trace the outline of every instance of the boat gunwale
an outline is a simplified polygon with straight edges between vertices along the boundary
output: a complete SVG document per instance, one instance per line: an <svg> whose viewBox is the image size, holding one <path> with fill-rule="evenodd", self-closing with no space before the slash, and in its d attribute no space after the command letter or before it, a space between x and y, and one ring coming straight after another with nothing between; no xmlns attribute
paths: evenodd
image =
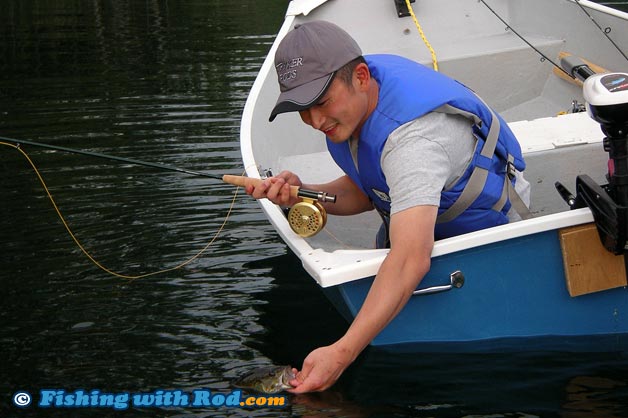
<svg viewBox="0 0 628 418"><path fill-rule="evenodd" d="M587 207L533 218L481 230L434 242L432 258L444 256L462 251L487 245L494 244L563 228L590 223L594 221L591 211ZM305 269L317 282L322 288L335 286L376 275L379 268L390 249L341 249L328 252L321 248L317 248L299 255Z"/></svg>
<svg viewBox="0 0 628 418"><path fill-rule="evenodd" d="M624 20L628 20L628 13L617 9L612 8L603 4L595 3L589 0L568 0L569 2L578 4L578 3L584 7L613 16L617 17Z"/></svg>

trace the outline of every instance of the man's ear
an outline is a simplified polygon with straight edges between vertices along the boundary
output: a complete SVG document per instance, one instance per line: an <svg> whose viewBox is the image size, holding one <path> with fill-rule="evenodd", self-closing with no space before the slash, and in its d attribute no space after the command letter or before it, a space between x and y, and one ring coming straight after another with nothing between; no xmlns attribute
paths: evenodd
<svg viewBox="0 0 628 418"><path fill-rule="evenodd" d="M370 83L371 79L370 71L367 64L363 63L359 63L354 69L353 75L354 77L354 81L356 88L361 89L366 89Z"/></svg>

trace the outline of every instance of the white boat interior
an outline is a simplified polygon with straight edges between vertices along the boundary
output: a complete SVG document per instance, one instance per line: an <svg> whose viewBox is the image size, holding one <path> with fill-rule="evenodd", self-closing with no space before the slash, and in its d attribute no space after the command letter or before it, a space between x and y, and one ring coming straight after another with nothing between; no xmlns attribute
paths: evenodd
<svg viewBox="0 0 628 418"><path fill-rule="evenodd" d="M560 53L572 54L610 71L626 71L628 63L579 5L584 7L602 28L611 27L614 40L628 40L628 14L585 1L561 0L490 0L486 2L507 24L502 21L482 2L475 0L421 0L412 4L420 24L436 56L439 71L460 81L475 91L506 119L522 145L527 165L524 175L531 184L531 208L535 218L436 242L433 256L541 231L590 222L594 219L588 209L570 210L553 186L557 180L574 192L576 175L588 174L599 183L605 183L608 155L602 147L603 134L599 125L584 112L571 113L574 104L584 104L581 84L561 77L550 61L558 62ZM273 61L277 40L262 68L245 108L241 130L243 159L249 177L260 177L265 168L276 174L283 170L292 170L306 183L326 182L342 174L327 152L323 134L304 125L296 113L282 114L271 124L268 117L279 93ZM388 250L373 250L375 234L380 224L379 216L374 212L348 217L329 217L325 230L311 238L301 238L290 229L280 208L267 201L259 202L281 236L302 260L307 271L324 287L374 275ZM298 22L314 19L329 20L343 27L356 38L365 53L391 53L405 56L429 66L433 65L432 56L411 17L398 18L392 0L330 0L334 7L328 7L323 0L297 0L290 3L285 22L278 35L278 41ZM378 16L377 24L370 24L368 16ZM529 43L551 60L544 59Z"/></svg>

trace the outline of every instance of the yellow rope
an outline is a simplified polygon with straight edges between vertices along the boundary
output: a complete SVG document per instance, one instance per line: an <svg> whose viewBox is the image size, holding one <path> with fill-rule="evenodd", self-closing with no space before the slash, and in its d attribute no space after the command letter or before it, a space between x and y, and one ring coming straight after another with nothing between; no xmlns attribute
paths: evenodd
<svg viewBox="0 0 628 418"><path fill-rule="evenodd" d="M434 50L429 42L426 37L419 22L418 21L411 5L410 0L405 0L407 7L412 18L418 30L420 35L426 46L430 52L432 59L432 65L434 70L438 72L438 64L435 51Z"/></svg>
<svg viewBox="0 0 628 418"><path fill-rule="evenodd" d="M27 153L18 146L8 143L0 141L0 145L5 145L13 148L19 151L27 160L35 172L54 208L57 214L71 237L83 253L89 260L102 270L109 274L119 278L131 280L143 278L168 272L178 269L190 263L199 257L212 245L224 228L234 206L239 187L236 190L225 218L215 235L207 245L191 258L173 267L160 270L154 272L137 275L127 275L115 272L102 265L87 251L74 234L60 211L48 188L39 171Z"/></svg>

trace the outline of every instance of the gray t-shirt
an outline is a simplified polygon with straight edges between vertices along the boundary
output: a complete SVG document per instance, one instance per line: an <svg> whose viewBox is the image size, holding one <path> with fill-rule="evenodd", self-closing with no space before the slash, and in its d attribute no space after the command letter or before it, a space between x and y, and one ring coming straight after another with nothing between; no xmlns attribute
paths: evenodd
<svg viewBox="0 0 628 418"><path fill-rule="evenodd" d="M464 172L473 156L476 140L472 133L472 121L460 115L431 112L400 127L391 133L384 147L381 159L381 165L390 190L389 195L391 199L391 215L417 205L439 206L442 191L451 187Z"/></svg>
<svg viewBox="0 0 628 418"><path fill-rule="evenodd" d="M441 191L451 188L463 174L471 160L477 141L472 132L472 121L463 116L454 114L431 112L398 128L390 134L382 152L381 165L388 185L391 202L391 215L412 207L422 205L440 206ZM529 206L529 183L517 172L516 191ZM512 211L508 215L511 220L521 219Z"/></svg>

